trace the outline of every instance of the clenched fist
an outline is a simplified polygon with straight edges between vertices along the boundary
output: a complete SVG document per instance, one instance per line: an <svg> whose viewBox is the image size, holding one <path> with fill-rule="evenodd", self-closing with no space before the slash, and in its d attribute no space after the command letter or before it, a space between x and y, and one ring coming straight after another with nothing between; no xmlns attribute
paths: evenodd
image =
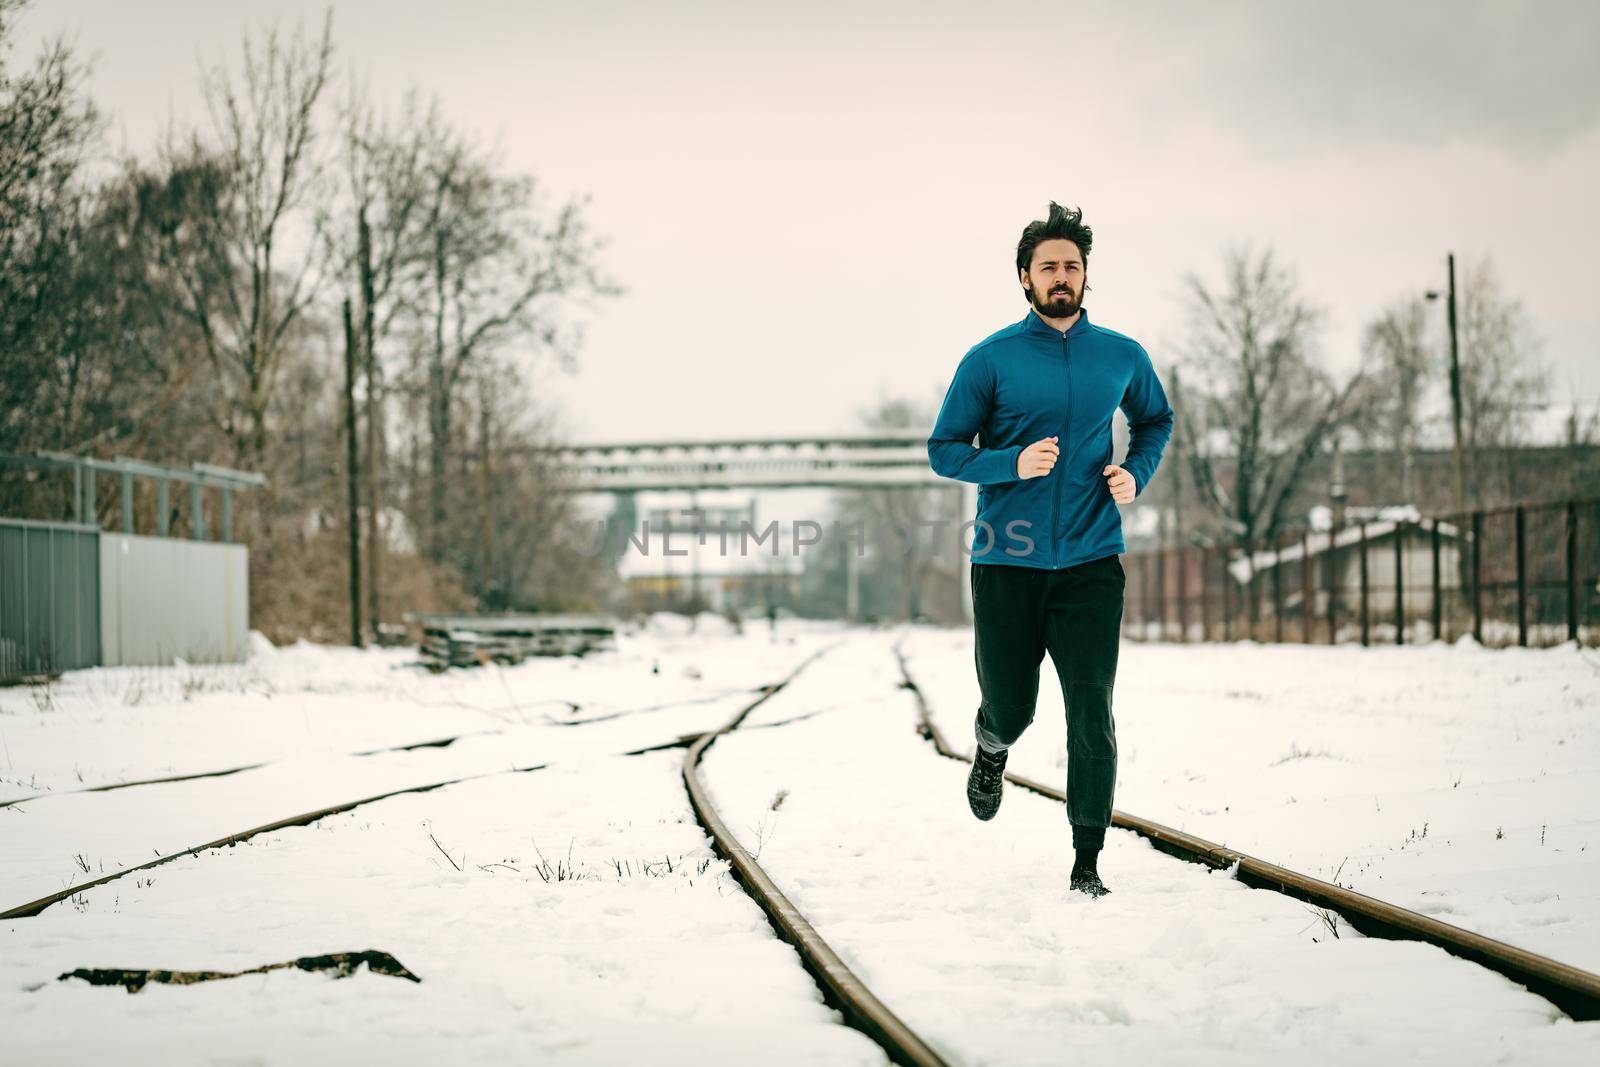
<svg viewBox="0 0 1600 1067"><path fill-rule="evenodd" d="M1053 469L1059 452L1056 435L1040 440L1026 447L1019 455L1017 464L1019 477L1025 479L1046 475Z"/></svg>
<svg viewBox="0 0 1600 1067"><path fill-rule="evenodd" d="M1107 477L1107 485L1114 500L1118 503L1129 503L1134 497L1136 489L1134 475L1117 465L1108 465L1103 468L1102 474Z"/></svg>

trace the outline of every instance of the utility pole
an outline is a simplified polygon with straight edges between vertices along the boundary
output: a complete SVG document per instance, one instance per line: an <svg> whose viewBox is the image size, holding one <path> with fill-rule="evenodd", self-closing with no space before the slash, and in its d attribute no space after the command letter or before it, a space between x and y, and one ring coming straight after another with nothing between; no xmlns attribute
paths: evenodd
<svg viewBox="0 0 1600 1067"><path fill-rule="evenodd" d="M383 449L379 448L381 411L375 354L374 285L370 228L366 218L366 208L363 204L358 213L358 238L362 317L361 334L361 350L365 374L366 399L367 503L367 575L368 619L377 640L381 617L379 570L382 548L379 522L380 508L379 466Z"/></svg>
<svg viewBox="0 0 1600 1067"><path fill-rule="evenodd" d="M494 573L493 483L491 467L491 432L490 387L480 381L479 473L480 529L482 568L479 590L480 602L491 610L499 610L502 606L499 602Z"/></svg>
<svg viewBox="0 0 1600 1067"><path fill-rule="evenodd" d="M1456 286L1453 253L1447 253L1448 279L1447 312L1450 346L1450 388L1451 392L1454 453L1456 511L1459 515L1465 513L1465 495L1462 426L1461 380L1458 343ZM1429 300L1437 299L1440 293L1430 290L1425 294Z"/></svg>
<svg viewBox="0 0 1600 1067"><path fill-rule="evenodd" d="M1184 474L1181 435L1174 434L1170 443L1172 453L1170 464L1172 471L1168 481L1171 486L1171 514L1169 530L1171 547L1180 548L1184 542L1182 517L1183 499L1183 480ZM1172 373L1173 395L1178 397L1180 389L1180 368L1174 367Z"/></svg>
<svg viewBox="0 0 1600 1067"><path fill-rule="evenodd" d="M1344 476L1340 435L1336 431L1333 437L1329 496L1331 508L1331 526L1335 530L1344 525L1345 521L1348 496Z"/></svg>
<svg viewBox="0 0 1600 1067"><path fill-rule="evenodd" d="M347 297L343 302L344 350L345 380L344 384L345 428L347 468L347 521L349 560L349 589L351 613L351 642L354 647L364 648L361 598L359 504L359 478L354 393L355 371L355 340L350 301Z"/></svg>
<svg viewBox="0 0 1600 1067"><path fill-rule="evenodd" d="M691 610L697 615L700 609L700 575L699 571L700 559L698 547L704 545L705 532L704 513L698 506L696 489L691 488L689 492L690 505L687 513L693 517L698 544L691 547L690 580L690 598Z"/></svg>

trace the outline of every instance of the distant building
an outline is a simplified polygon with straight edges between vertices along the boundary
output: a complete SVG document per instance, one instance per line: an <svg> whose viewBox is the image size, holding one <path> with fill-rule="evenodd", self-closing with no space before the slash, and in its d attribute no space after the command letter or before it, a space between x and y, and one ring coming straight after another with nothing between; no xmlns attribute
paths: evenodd
<svg viewBox="0 0 1600 1067"><path fill-rule="evenodd" d="M793 601L804 560L795 553L793 524L777 521L757 522L753 496L742 500L655 506L641 509L616 566L627 590L627 606L631 612L690 609L755 615Z"/></svg>
<svg viewBox="0 0 1600 1067"><path fill-rule="evenodd" d="M1272 604L1275 572L1284 618L1299 617L1305 608L1303 560L1311 564L1312 618L1326 618L1330 588L1338 596L1342 611L1359 610L1362 522L1367 556L1368 613L1373 620L1392 621L1395 605L1395 538L1401 537L1400 562L1407 619L1415 619L1431 612L1432 567L1432 527L1421 524L1415 508L1346 508L1338 531L1330 538L1331 509L1319 506L1310 512L1311 534L1275 550L1263 550L1229 561L1228 571L1241 587L1241 597L1257 596L1260 604ZM1439 522L1441 591L1459 589L1461 532L1449 522Z"/></svg>

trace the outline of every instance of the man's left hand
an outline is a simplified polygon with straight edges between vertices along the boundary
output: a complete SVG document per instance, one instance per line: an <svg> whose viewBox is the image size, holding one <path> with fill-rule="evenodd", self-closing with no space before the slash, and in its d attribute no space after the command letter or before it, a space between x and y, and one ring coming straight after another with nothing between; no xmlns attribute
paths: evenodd
<svg viewBox="0 0 1600 1067"><path fill-rule="evenodd" d="M1132 474L1119 466L1115 465L1107 465L1102 472L1103 476L1107 476L1107 485L1114 500L1118 503L1127 503L1133 500L1136 490L1135 480Z"/></svg>

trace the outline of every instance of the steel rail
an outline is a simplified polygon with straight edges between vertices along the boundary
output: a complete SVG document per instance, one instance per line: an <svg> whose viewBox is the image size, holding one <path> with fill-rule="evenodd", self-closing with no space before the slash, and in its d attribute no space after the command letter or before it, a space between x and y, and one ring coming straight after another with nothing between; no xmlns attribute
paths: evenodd
<svg viewBox="0 0 1600 1067"><path fill-rule="evenodd" d="M263 833L290 827L307 825L327 816L342 813L367 804L403 794L425 792L462 782L512 773L524 773L544 769L548 764L477 773L422 785L402 787L360 799L320 808L258 826L201 844L84 882L72 885L55 893L0 912L0 920L36 916L50 906L85 890L109 883L127 875L212 849L235 845Z"/></svg>
<svg viewBox="0 0 1600 1067"><path fill-rule="evenodd" d="M846 965L733 835L715 808L698 773L699 762L718 736L735 730L754 709L785 687L800 671L835 645L830 645L816 651L717 730L704 734L690 746L683 764L683 778L696 816L747 892L765 912L779 937L793 946L822 989L827 1002L841 1012L847 1024L868 1036L896 1063L916 1067L944 1067L947 1062L872 993Z"/></svg>
<svg viewBox="0 0 1600 1067"><path fill-rule="evenodd" d="M0 801L0 809L40 800L153 785L172 784L210 778L229 776L247 771L260 769L276 763L284 762L285 758L276 759L214 770L143 779L107 783L73 789L44 792ZM502 732L496 729L466 733L429 740L349 753L350 757L363 757L424 748L444 748L465 737L485 735Z"/></svg>

